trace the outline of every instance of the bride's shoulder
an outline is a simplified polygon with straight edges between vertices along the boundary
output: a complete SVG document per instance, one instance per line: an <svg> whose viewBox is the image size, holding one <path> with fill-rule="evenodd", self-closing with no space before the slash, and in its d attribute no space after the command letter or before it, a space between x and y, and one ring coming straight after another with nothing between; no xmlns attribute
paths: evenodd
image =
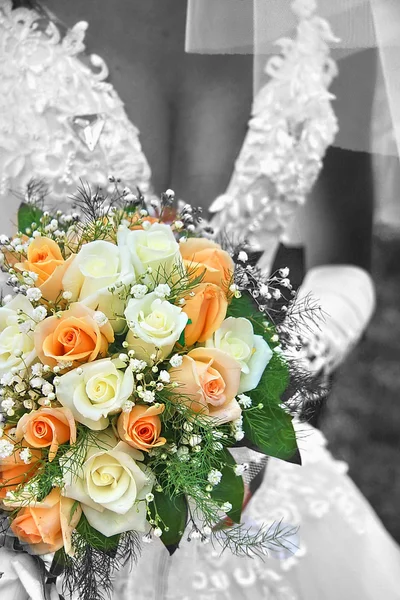
<svg viewBox="0 0 400 600"><path fill-rule="evenodd" d="M108 79L108 71L105 61L96 54L87 55L85 51L85 37L88 24L83 20L68 28L63 27L56 17L40 6L34 8L20 7L14 9L11 0L0 0L0 75L3 93L0 99L2 118L0 125L0 148L7 151L0 154L0 169L2 173L0 197L11 189L21 191L32 178L52 182L52 194L56 203L75 191L78 178L107 188L110 173L130 184L139 185L144 192L150 189L150 170L140 145L138 131L128 118L121 100Z"/></svg>
<svg viewBox="0 0 400 600"><path fill-rule="evenodd" d="M35 102L39 93L44 105L35 103L37 113L43 112L45 104L49 105L55 101L55 95L58 88L62 96L76 103L74 95L85 81L85 90L92 88L92 94L95 95L105 91L112 92L111 84L99 85L99 82L105 82L109 73L105 61L98 55L86 55L85 40L88 23L80 20L68 29L53 15L39 5L14 7L12 0L0 0L0 26L2 46L1 76L13 81L17 80L22 85L30 86ZM9 104L12 87L6 87L5 101ZM86 104L90 104L91 98L87 97Z"/></svg>

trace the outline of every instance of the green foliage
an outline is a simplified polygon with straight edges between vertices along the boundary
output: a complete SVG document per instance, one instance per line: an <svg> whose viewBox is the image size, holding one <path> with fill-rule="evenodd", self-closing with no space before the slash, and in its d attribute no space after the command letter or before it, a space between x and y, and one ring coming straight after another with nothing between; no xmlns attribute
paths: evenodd
<svg viewBox="0 0 400 600"><path fill-rule="evenodd" d="M274 353L256 389L248 393L253 402L253 409L243 410L243 425L246 436L258 449L267 455L285 460L298 462L299 456L295 433L292 422L292 417L281 407L281 399L290 382L290 374L288 366L279 354ZM272 349L276 346L278 342L272 342L272 337L276 334L275 327L266 321L265 316L258 312L254 303L248 294L244 294L239 298L234 298L228 309L228 316L237 317L245 317L251 321L256 335L261 335L267 342Z"/></svg>
<svg viewBox="0 0 400 600"><path fill-rule="evenodd" d="M35 222L39 223L41 218L43 214L42 210L33 204L23 203L19 206L18 215L18 229L21 233L25 233L26 229L31 227L31 224Z"/></svg>
<svg viewBox="0 0 400 600"><path fill-rule="evenodd" d="M177 342L178 346L183 347L185 346L185 329L183 329Z"/></svg>
<svg viewBox="0 0 400 600"><path fill-rule="evenodd" d="M112 579L116 569L120 569L133 561L137 562L140 551L140 538L136 532L128 532L121 534L118 545L111 550L104 551L88 544L86 540L75 530L72 535L72 541L75 552L73 557L66 555L63 548L55 557L56 561L54 565L55 574L63 567L62 589L65 598L79 597L80 600L109 600L112 593Z"/></svg>
<svg viewBox="0 0 400 600"><path fill-rule="evenodd" d="M242 293L239 298L233 297L232 301L229 306L227 312L227 317L236 317L253 318L256 308L256 306L252 299L250 295L246 293ZM264 316L260 315L260 319L264 320Z"/></svg>
<svg viewBox="0 0 400 600"><path fill-rule="evenodd" d="M194 517L210 525L218 521L220 510L220 503L208 493L206 489L208 485L207 477L213 469L221 471L225 468L225 453L220 449L216 450L215 425L205 414L193 412L190 407L190 398L183 395L179 392L179 388L170 389L166 385L161 392L157 392L157 400L165 405L166 409L161 417L163 421L163 435L169 440L164 450L150 455L148 465L156 475L157 480L166 496L170 498L185 496L190 504L190 508L195 512ZM201 448L197 452L188 448L188 453L182 457L176 452L169 452L169 445L181 446L183 436L187 436L184 425L188 423L191 425L190 435L201 436ZM223 445L233 445L229 426L222 426L217 429L223 436L218 442ZM232 499L223 497L224 502Z"/></svg>
<svg viewBox="0 0 400 600"><path fill-rule="evenodd" d="M263 560L269 552L275 552L283 549L292 552L295 547L293 538L297 534L298 528L284 525L282 521L264 526L255 531L247 525L237 525L230 528L220 528L215 530L214 535L214 540L219 543L222 548L222 552L227 550L236 556L243 557L252 557L257 556Z"/></svg>
<svg viewBox="0 0 400 600"><path fill-rule="evenodd" d="M252 323L255 335L261 335L265 339L271 348L273 348L277 346L279 342L273 342L271 338L276 334L276 330L273 324L267 321L266 317L263 313L259 312L257 307L250 295L246 293L244 293L238 298L233 298L227 310L227 317L244 318L248 319Z"/></svg>
<svg viewBox="0 0 400 600"><path fill-rule="evenodd" d="M185 329L183 329L177 343L179 347L185 347L186 344L185 339ZM193 320L189 319L188 318L187 325L191 325Z"/></svg>
<svg viewBox="0 0 400 600"><path fill-rule="evenodd" d="M274 457L290 462L299 462L299 455L296 437L292 422L292 417L288 414L280 407L276 407L265 405L261 411L248 411L244 413L244 422L243 426L247 438L254 443L260 451L269 456Z"/></svg>
<svg viewBox="0 0 400 600"><path fill-rule="evenodd" d="M290 377L288 366L284 361L277 353L273 353L272 357L265 370L259 384L255 390L251 391L248 395L252 398L254 406L260 403L266 403L270 405L279 405L283 394L289 385Z"/></svg>
<svg viewBox="0 0 400 600"><path fill-rule="evenodd" d="M188 508L185 496L181 494L180 495L170 496L164 492L154 492L154 500L149 506L152 517L156 522L161 520L163 533L161 540L170 552L172 554L179 544L186 528L188 513Z"/></svg>
<svg viewBox="0 0 400 600"><path fill-rule="evenodd" d="M219 484L215 486L211 494L212 498L219 503L231 502L232 508L228 515L231 520L236 523L240 523L244 497L244 485L243 478L235 474L233 469L236 463L229 451L225 449L224 452L224 461L226 465L222 470L222 478Z"/></svg>
<svg viewBox="0 0 400 600"><path fill-rule="evenodd" d="M64 548L59 549L54 555L53 560L51 564L50 571L50 577L59 577L63 572L66 566L68 558L65 552Z"/></svg>
<svg viewBox="0 0 400 600"><path fill-rule="evenodd" d="M177 262L172 269L167 269L164 265L159 266L156 272L151 275L151 287L155 288L157 285L166 283L170 288L170 293L168 297L168 301L174 304L179 304L179 300L188 296L190 292L194 291L203 281L205 273L205 269L200 272L198 266L194 263L184 264L181 262Z"/></svg>
<svg viewBox="0 0 400 600"><path fill-rule="evenodd" d="M106 537L91 526L83 513L76 528L77 531L87 544L95 549L105 553L111 553L117 549L121 535L115 535L110 537Z"/></svg>
<svg viewBox="0 0 400 600"><path fill-rule="evenodd" d="M297 460L298 452L296 437L292 422L292 417L281 407L281 398L289 383L289 371L287 365L278 354L274 353L256 389L248 393L253 402L253 409L243 411L243 425L246 436L252 442L265 454L288 461Z"/></svg>

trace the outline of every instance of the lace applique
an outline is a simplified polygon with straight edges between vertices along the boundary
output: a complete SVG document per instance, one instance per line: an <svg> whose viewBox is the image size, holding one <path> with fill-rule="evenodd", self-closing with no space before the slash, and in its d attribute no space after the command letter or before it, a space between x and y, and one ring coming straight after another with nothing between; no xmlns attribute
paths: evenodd
<svg viewBox="0 0 400 600"><path fill-rule="evenodd" d="M151 173L139 141L139 132L128 119L122 102L111 85L106 80L109 69L98 55L82 56L85 49L84 40L87 24L81 21L63 36L56 25L44 14L24 8L13 10L11 0L0 0L0 78L2 82L2 93L0 97L0 198L6 198L11 190L21 192L32 177L51 183L52 198L59 203L75 192L80 179L105 188L109 185L107 177L111 173L128 185L140 187L143 192L149 193ZM104 121L100 135L92 150L73 126L73 118L79 116L97 117Z"/></svg>

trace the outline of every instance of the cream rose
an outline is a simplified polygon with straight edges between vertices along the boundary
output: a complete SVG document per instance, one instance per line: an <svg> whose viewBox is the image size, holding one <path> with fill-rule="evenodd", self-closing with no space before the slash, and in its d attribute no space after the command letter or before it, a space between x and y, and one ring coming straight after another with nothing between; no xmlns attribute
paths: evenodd
<svg viewBox="0 0 400 600"><path fill-rule="evenodd" d="M57 399L65 407L70 409L75 419L93 430L102 430L107 428L109 424L108 416L119 412L122 406L133 393L134 383L132 369L128 366L124 372L116 367L117 362L110 359L104 359L82 365L82 367L73 370L60 377L56 390Z"/></svg>
<svg viewBox="0 0 400 600"><path fill-rule="evenodd" d="M95 444L90 446L85 460L77 475L77 469L70 465L68 458L63 464L64 477L66 481L64 495L80 502L83 511L91 526L107 537L130 530L146 531L146 506L143 500L153 487L154 478L149 470L137 463L145 459L142 453L123 442L118 442L113 433L110 429L96 436Z"/></svg>
<svg viewBox="0 0 400 600"><path fill-rule="evenodd" d="M165 300L158 299L154 292L148 294L139 300L131 299L125 311L125 315L128 323L129 331L126 339L131 349L135 349L135 356L140 359L148 361L150 356L159 350L158 357L165 358L169 355L179 338L187 323L188 318L181 308L174 305Z"/></svg>
<svg viewBox="0 0 400 600"><path fill-rule="evenodd" d="M216 348L225 352L235 359L241 365L241 373L239 389L239 393L243 393L255 389L260 381L262 375L272 356L272 351L262 336L254 335L253 326L249 320L241 317L239 318L229 317L223 321L221 326L205 344L207 348Z"/></svg>
<svg viewBox="0 0 400 600"><path fill-rule="evenodd" d="M10 372L13 367L22 368L26 365L30 365L37 356L35 349L33 337L33 332L22 333L18 323L19 319L29 320L32 319L32 327L34 327L33 314L34 309L30 301L24 295L20 294L15 297L6 305L0 308L0 377ZM17 311L23 311L20 316Z"/></svg>
<svg viewBox="0 0 400 600"><path fill-rule="evenodd" d="M177 265L183 265L178 244L169 225L159 223L155 223L145 230L133 230L123 229L118 234L118 245L122 249L127 248L130 254L133 266L137 275L144 275L149 268L151 269L151 276L147 277L144 281L149 287L155 279L159 283L163 283L170 277Z"/></svg>
<svg viewBox="0 0 400 600"><path fill-rule="evenodd" d="M118 297L118 286L128 286L134 281L135 277L134 269L128 253L110 242L98 240L84 245L72 262L63 279L63 289L72 292L72 301L78 301L93 309L103 312L109 319L114 331L120 332L125 326L124 320L120 318L124 310L124 301ZM116 286L116 291L113 293L109 290L109 286Z"/></svg>

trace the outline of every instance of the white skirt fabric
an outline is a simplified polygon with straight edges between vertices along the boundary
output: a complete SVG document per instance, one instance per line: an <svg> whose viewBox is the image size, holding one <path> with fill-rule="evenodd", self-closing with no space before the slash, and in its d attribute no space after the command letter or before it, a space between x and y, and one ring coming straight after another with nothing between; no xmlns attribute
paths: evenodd
<svg viewBox="0 0 400 600"><path fill-rule="evenodd" d="M171 559L158 541L145 546L139 564L116 575L114 600L335 600L400 600L400 549L388 534L370 506L346 474L347 466L342 462L335 461L327 450L323 435L307 425L301 423L298 427L303 463L302 467L285 463L274 459L269 462L264 481L246 510L244 517L247 523L256 525L269 524L282 520L285 525L299 526L297 550L294 554L271 555L262 561L257 558L238 558L227 552L220 555L219 549L198 541L184 542Z"/></svg>
<svg viewBox="0 0 400 600"><path fill-rule="evenodd" d="M257 558L238 558L227 552L221 555L219 549L197 541L188 542L184 540L179 550L171 558L158 540L143 547L143 552L138 564L115 575L113 600L400 600L400 549L386 531L370 506L346 474L347 464L334 460L327 450L323 436L308 425L301 424L297 426L304 466L291 465L274 459L269 462L264 482L246 509L244 517L247 524L254 527L279 521L286 525L299 527L298 539L294 541L299 549L293 554L272 554L263 561ZM32 564L25 564L21 558L10 551L0 549L0 598L6 600L44 600L42 589L38 584L38 572ZM57 597L54 588L47 591L52 600Z"/></svg>

